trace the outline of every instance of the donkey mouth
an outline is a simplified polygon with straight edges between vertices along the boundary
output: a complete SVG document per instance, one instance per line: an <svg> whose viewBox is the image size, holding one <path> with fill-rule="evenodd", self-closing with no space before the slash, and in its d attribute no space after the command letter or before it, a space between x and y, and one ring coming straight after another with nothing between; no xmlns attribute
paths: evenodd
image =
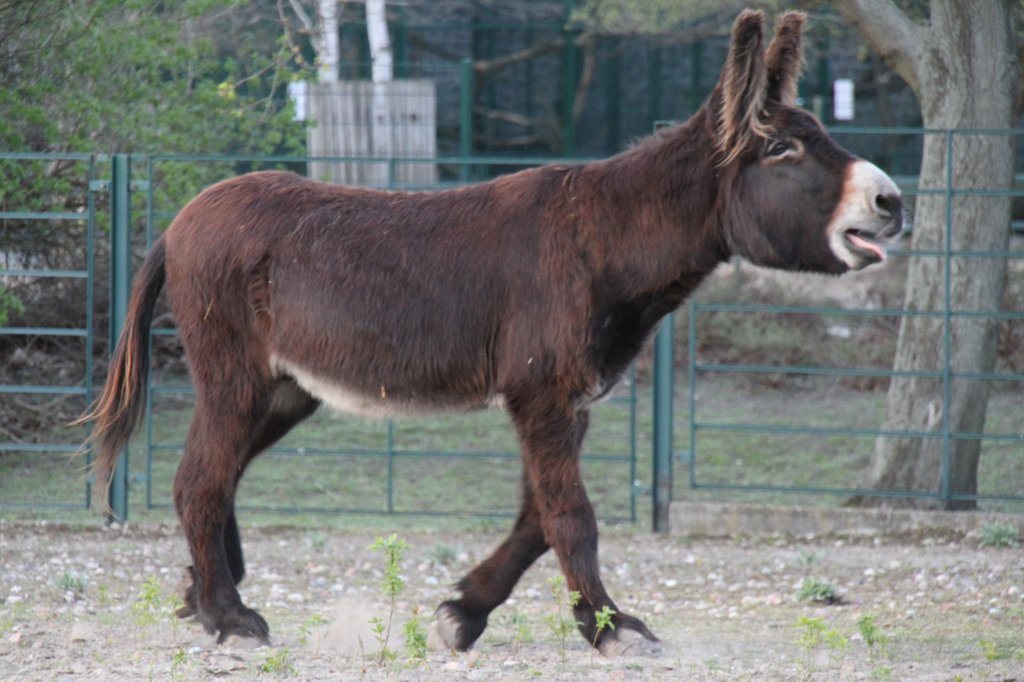
<svg viewBox="0 0 1024 682"><path fill-rule="evenodd" d="M851 228L843 232L843 238L850 251L865 259L869 263L877 263L885 260L887 253L886 248L879 234L861 229Z"/></svg>

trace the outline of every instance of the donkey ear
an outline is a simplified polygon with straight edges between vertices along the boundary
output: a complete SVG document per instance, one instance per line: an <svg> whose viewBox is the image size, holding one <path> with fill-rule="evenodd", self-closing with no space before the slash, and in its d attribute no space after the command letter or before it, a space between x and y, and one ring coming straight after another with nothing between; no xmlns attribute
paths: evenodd
<svg viewBox="0 0 1024 682"><path fill-rule="evenodd" d="M745 10L739 15L734 24L729 52L718 86L721 99L718 120L718 147L724 158L723 164L732 161L743 151L752 136L764 136L764 130L758 118L766 99L766 75L762 29L763 16L759 11Z"/></svg>
<svg viewBox="0 0 1024 682"><path fill-rule="evenodd" d="M807 17L804 12L790 12L780 17L776 23L776 34L767 51L767 98L791 106L796 104L797 85L805 64L802 33Z"/></svg>

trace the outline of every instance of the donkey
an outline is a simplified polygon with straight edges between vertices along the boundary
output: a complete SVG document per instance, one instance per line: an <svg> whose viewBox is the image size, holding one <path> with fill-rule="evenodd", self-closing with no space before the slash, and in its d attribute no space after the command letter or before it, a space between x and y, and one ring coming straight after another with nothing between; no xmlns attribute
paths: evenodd
<svg viewBox="0 0 1024 682"><path fill-rule="evenodd" d="M881 170L839 147L811 114L795 106L805 14L789 12L778 20L773 41L765 49L761 13L747 10L736 19L724 72L705 104L685 123L660 131L613 157L592 163L541 166L470 186L435 192L389 192L329 185L281 172L252 173L214 184L193 199L152 247L134 283L127 320L97 406L82 419L95 422L96 481L106 482L140 415L148 366L147 336L157 299L164 284L189 362L197 400L172 494L193 561L180 617L195 616L219 642L231 635L268 640L268 623L242 602L236 588L245 571L234 506L235 490L249 462L320 406L376 416L483 407L503 402L520 438L524 467L520 512L507 539L457 584L458 596L439 605L434 635L453 650L469 650L529 565L553 547L570 589L581 595L573 613L583 637L607 656L656 646L657 639L640 619L619 611L599 577L597 525L580 476L579 458L591 405L610 391L658 324L719 264L736 255L773 268L838 274L884 260L884 241L901 230L901 194ZM612 608L614 628L597 628L595 611Z"/></svg>

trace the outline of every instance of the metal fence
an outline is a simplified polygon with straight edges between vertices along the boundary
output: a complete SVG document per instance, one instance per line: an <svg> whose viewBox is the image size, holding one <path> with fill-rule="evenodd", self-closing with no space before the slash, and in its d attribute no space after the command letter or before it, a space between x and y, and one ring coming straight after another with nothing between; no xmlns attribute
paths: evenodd
<svg viewBox="0 0 1024 682"><path fill-rule="evenodd" d="M811 279L809 288L786 276L774 282L777 289L738 301L700 292L689 301L677 325L683 337L687 383L675 402L685 417L674 422L685 430L680 451L672 449L672 412L660 403L671 398L673 326L665 324L657 341L656 378L664 387L655 392L655 446L661 467L674 463L685 471L675 485L676 497L751 500L805 499L830 505L860 496L934 499L944 506L957 501L984 502L986 507L1019 510L1024 499L1024 386L1021 351L1024 338L1024 260L1019 219L1010 223L1014 235L1007 250L959 246L953 216L955 203L962 200L1015 201L1024 196L1022 189L963 186L954 181L955 164L946 164L945 186L921 190L915 178L903 176L901 182L911 208L923 196L937 196L946 203L943 234L939 248L913 250L907 246L893 250L884 277L897 287L872 299L837 302L807 290L828 287L826 278ZM867 488L867 474L881 438L918 439L940 444L940 473L935 486ZM933 137L945 147L946 159L956 159L954 148L968 137L993 136L1019 146L1023 131L887 129L836 129L831 132L846 146L855 150L861 137L887 139L888 166L908 171L906 158L918 165L924 137ZM896 378L932 379L941 385L929 425L906 429L885 428L888 384ZM971 310L954 306L959 267L968 259L1007 264L1007 291L1003 298ZM938 320L941 338L936 365L925 368L893 370L892 359L899 326L910 317ZM964 370L954 366L954 326L963 321L993 321L991 333L998 335L996 365L992 371ZM905 271L911 258L934 258L943 305L930 310L908 308L903 302ZM955 388L968 381L989 383L988 415L983 430L965 430L952 421L950 406ZM954 444L979 440L981 451L976 491L957 490L951 482ZM725 273L726 289L758 282L759 273ZM762 354L735 349L751 342L762 347ZM724 338L735 345L730 353L714 346Z"/></svg>
<svg viewBox="0 0 1024 682"><path fill-rule="evenodd" d="M752 298L732 279L752 276L734 265L715 275L724 288L705 287L660 331L654 348L651 397L639 389L635 372L615 399L595 416L584 461L590 493L607 519L637 520L640 496L650 493L655 527L664 528L672 495L784 500L796 494L816 501L856 495L910 495L948 499L956 494L949 487L919 491L867 489L860 483L878 437L900 435L941 441L978 440L984 442L978 493L968 496L991 506L1024 502L1024 376L1019 345L1024 343L1024 250L988 252L953 247L953 221L947 219L945 247L928 253L899 249L891 253L893 292L880 301L802 302L793 290L823 288L822 279L780 279L768 293ZM83 468L89 457L67 462L86 434L82 429L32 426L34 418L61 407L72 417L94 398L94 359L109 343L105 330L95 333L99 312L109 313L112 336L123 318L132 264L188 197L217 179L260 168L306 170L309 159L154 155L119 156L2 154L0 167L8 178L17 177L25 190L0 204L0 300L26 282L54 282L54 295L74 311L63 323L0 326L0 340L12 353L0 398L27 416L0 433L0 508L86 508L92 493ZM241 487L240 506L269 512L399 514L513 515L519 478L515 439L501 414L484 413L475 417L374 423L323 416L254 464ZM917 315L939 319L947 336L941 366L919 373L941 382L947 403L957 380L987 381L993 388L985 432L963 432L947 420L937 431L891 433L880 427L885 413L885 383L902 373L891 370L891 346L901 320ZM118 513L170 507L169 491L191 405L191 391L169 319L159 315L152 337L156 356L144 427L117 475L113 501ZM938 259L944 291L952 291L959 259L999 259L1009 264L1008 295L987 309L904 310L899 270L914 256ZM973 131L871 130L837 129L832 133L855 152L861 143L877 149L879 136L891 140L878 164L909 174L919 161L922 137L941 136L952 151L956 139ZM995 371L965 375L951 367L951 324L969 318L995 320L1000 334L1000 356ZM546 159L449 157L392 161L436 164L439 176L453 183L474 175L469 169L536 165ZM910 202L926 194L940 194L951 206L961 197L1021 198L1017 189L967 189L953 185L952 175L944 188L920 190L911 176L900 179ZM45 250L26 251L22 240L40 236L73 244L71 266L49 267ZM66 351L75 370L51 376L33 366L33 345ZM673 382L680 363L687 368L687 384L676 393ZM984 132L1021 141L1021 131ZM59 165L64 184L49 186ZM862 358L865 338L877 350ZM811 352L809 341L834 353ZM757 346L768 347L769 359L757 356ZM685 475L673 477L673 467L684 467ZM674 330L686 344L673 344Z"/></svg>
<svg viewBox="0 0 1024 682"><path fill-rule="evenodd" d="M327 513L488 516L513 516L519 501L520 467L515 436L502 412L488 411L462 416L375 421L319 413L251 466L240 488L239 510L275 513ZM9 171L31 160L46 164L74 161L89 164L74 194L80 211L0 211L5 236L32 230L25 221L48 221L58 233L68 220L82 223L82 236L68 248L82 252L85 264L79 270L6 267L0 271L0 291L18 291L17 283L40 278L75 278L85 283L85 294L67 302L79 319L74 327L4 326L1 335L32 339L47 347L52 337L71 336L85 341L79 365L82 374L71 384L11 383L0 387L5 400L24 402L26 396L74 397L64 405L67 419L82 411L98 391L93 355L116 339L126 313L133 264L186 200L215 180L258 169L285 168L304 174L311 161L337 161L333 159L154 155L115 155L111 157L2 155L0 165ZM159 310L149 344L155 355L142 427L115 470L110 501L116 517L127 518L131 510L171 509L171 482L182 448L193 395L169 314ZM0 446L0 507L32 509L85 509L90 505L91 487L84 472L89 456L69 461L88 433L52 423L44 428L9 431ZM639 400L634 372L609 402L597 408L590 446L583 459L584 471L605 520L636 521L638 499L645 487L637 484ZM493 159L473 157L472 168L530 166L544 159ZM453 177L467 159L408 159L409 163L433 163ZM109 314L109 335L96 332L97 307ZM40 182L47 169L40 167L28 185ZM350 163L380 163L379 159L348 159ZM109 280L101 285L102 273L109 270ZM104 294L99 305L93 291Z"/></svg>

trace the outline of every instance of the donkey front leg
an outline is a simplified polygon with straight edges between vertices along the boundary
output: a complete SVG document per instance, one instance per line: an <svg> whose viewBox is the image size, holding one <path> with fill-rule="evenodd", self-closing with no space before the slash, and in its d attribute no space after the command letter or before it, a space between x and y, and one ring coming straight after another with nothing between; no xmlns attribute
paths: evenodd
<svg viewBox="0 0 1024 682"><path fill-rule="evenodd" d="M657 639L640 619L620 612L607 593L599 575L597 526L592 506L587 497L579 470L579 455L587 421L587 413L560 409L555 405L541 404L534 398L523 402L510 402L513 418L523 444L525 472L530 481L544 538L557 554L569 590L578 592L580 597L573 612L583 638L606 656L655 652ZM598 629L595 613L606 607L615 612L612 618L613 628Z"/></svg>
<svg viewBox="0 0 1024 682"><path fill-rule="evenodd" d="M432 628L432 636L437 635L446 648L462 651L468 650L485 630L490 612L505 601L522 575L548 548L541 528L528 477L523 473L521 508L513 529L507 538L489 557L474 568L458 583L457 588L462 594L459 599L446 601L438 607L436 620Z"/></svg>
<svg viewBox="0 0 1024 682"><path fill-rule="evenodd" d="M208 632L218 634L218 644L231 635L269 641L269 629L265 620L255 611L244 606L235 585L242 571L241 556L233 510L233 497L239 465L244 459L249 431L248 425L238 424L238 428L226 428L227 420L222 414L213 425L212 411L204 410L197 406L186 442L184 454L174 481L174 501L193 561L190 571L193 583L185 593L186 606L178 612L180 616L195 615ZM229 555L225 540L232 546L232 553L239 549L238 556Z"/></svg>

